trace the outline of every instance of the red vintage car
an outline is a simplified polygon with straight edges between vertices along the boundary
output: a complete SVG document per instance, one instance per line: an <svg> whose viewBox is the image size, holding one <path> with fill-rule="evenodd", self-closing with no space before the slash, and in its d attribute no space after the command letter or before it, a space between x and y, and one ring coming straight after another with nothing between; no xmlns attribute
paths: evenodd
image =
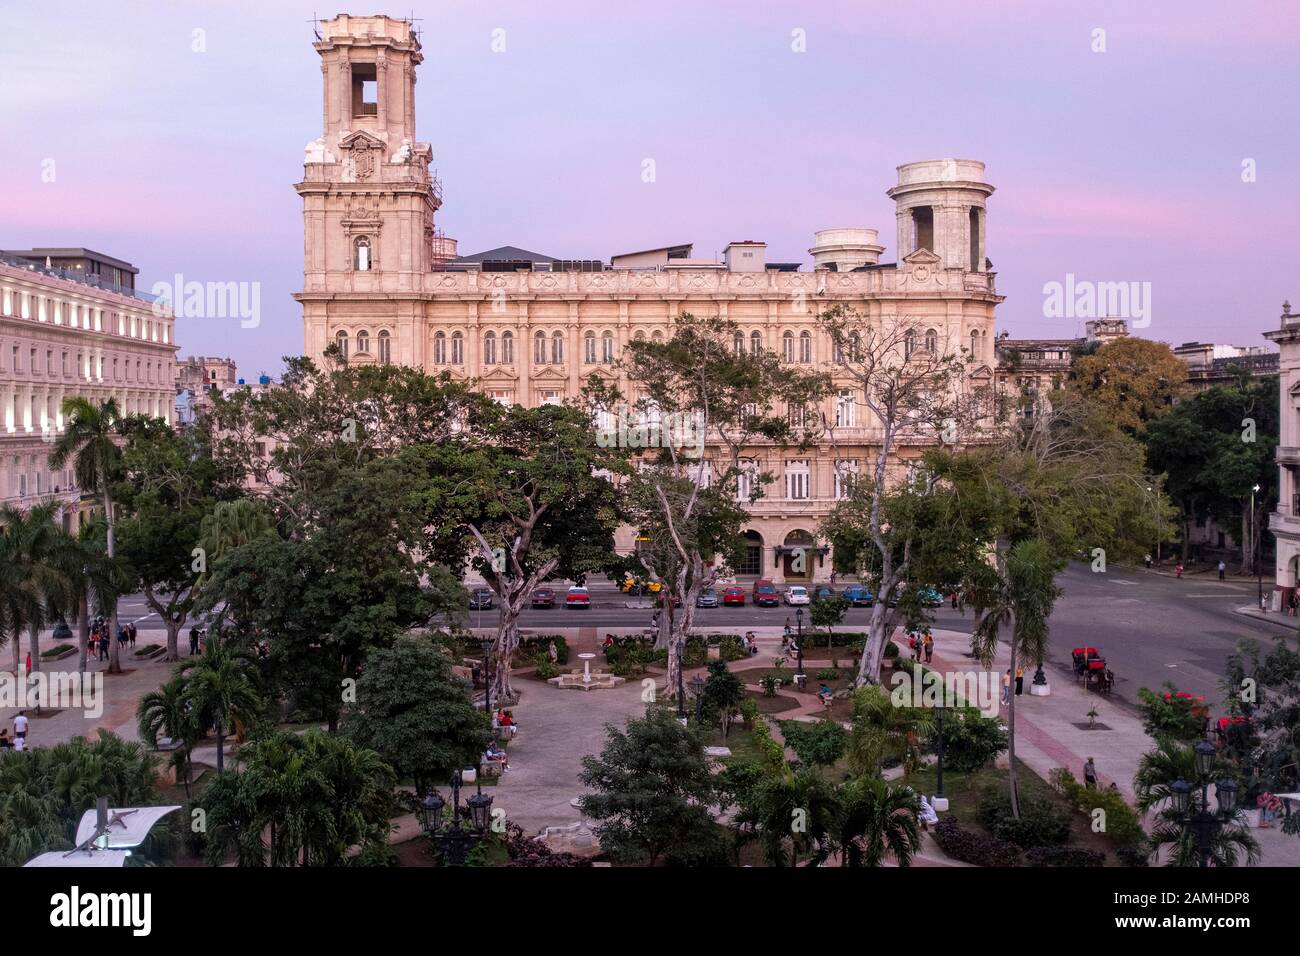
<svg viewBox="0 0 1300 956"><path fill-rule="evenodd" d="M734 586L725 588L722 592L722 604L725 606L729 605L734 606L744 606L746 602L746 593L744 587Z"/></svg>

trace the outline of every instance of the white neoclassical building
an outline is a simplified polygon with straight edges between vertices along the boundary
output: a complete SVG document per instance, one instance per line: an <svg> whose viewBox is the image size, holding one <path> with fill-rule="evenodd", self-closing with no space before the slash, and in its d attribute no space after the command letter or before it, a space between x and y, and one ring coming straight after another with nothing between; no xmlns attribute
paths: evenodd
<svg viewBox="0 0 1300 956"><path fill-rule="evenodd" d="M1265 337L1279 346L1280 435L1276 455L1279 471L1277 510L1269 516L1268 529L1276 538L1276 592L1273 600L1278 603L1300 584L1300 315L1292 314L1290 302L1284 302L1280 319L1280 327L1263 333Z"/></svg>
<svg viewBox="0 0 1300 956"><path fill-rule="evenodd" d="M472 381L499 401L534 405L576 395L592 373L618 383L624 394L637 395L615 365L625 346L636 338L667 338L681 313L728 318L739 326L736 348L773 350L787 362L832 372L837 387L820 413L835 424L836 442L798 452L772 447L751 449L755 466L776 476L776 483L751 510L750 547L740 574L795 578L789 551L815 545L817 557L803 578L823 579L831 574L827 551L816 539L818 525L842 493L847 475L870 470L878 454L879 436L814 317L839 303L877 322L906 324L917 329L918 347L970 350L969 387L993 387L995 308L1002 301L986 258L987 200L993 191L980 161L945 159L899 165L897 182L886 191L896 205L896 262L882 262L877 229L854 227L823 229L814 235L810 265L768 262L763 241L731 242L721 262L693 258L691 243L596 258L562 258L507 246L463 257L435 225L442 189L430 170L431 148L417 140L414 90L422 55L419 37L406 20L342 15L320 23L317 43L323 79L323 132L307 146L303 179L296 186L304 208L304 283L301 293L306 354L317 357L336 342L352 362L398 362ZM904 447L899 460L917 457L920 447Z"/></svg>
<svg viewBox="0 0 1300 956"><path fill-rule="evenodd" d="M83 490L76 487L70 467L54 473L48 466L49 450L66 426L60 407L67 396L80 395L98 402L114 397L124 414L144 414L172 421L174 393L174 315L133 290L134 266L83 248L0 254L0 502L22 508L53 496L64 506L64 526L73 527L73 516L95 505L92 500L82 504Z"/></svg>

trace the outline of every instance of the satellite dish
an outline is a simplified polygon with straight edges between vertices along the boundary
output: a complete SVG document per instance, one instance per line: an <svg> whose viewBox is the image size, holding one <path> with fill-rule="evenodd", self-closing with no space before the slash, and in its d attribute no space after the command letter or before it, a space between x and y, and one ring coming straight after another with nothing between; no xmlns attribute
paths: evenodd
<svg viewBox="0 0 1300 956"><path fill-rule="evenodd" d="M108 810L106 820L102 826L98 821L98 810L92 808L84 813L77 828L75 843L79 847L92 841L97 848L111 850L132 848L141 845L153 826L164 816L182 807L178 806L154 806L150 807L128 808Z"/></svg>
<svg viewBox="0 0 1300 956"><path fill-rule="evenodd" d="M130 852L120 850L78 850L68 851L55 851L42 854L25 863L23 867L123 867Z"/></svg>

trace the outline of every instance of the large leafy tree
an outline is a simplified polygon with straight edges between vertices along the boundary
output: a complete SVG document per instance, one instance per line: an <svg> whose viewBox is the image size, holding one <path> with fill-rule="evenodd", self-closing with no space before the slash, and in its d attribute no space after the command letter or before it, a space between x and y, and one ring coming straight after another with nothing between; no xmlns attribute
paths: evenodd
<svg viewBox="0 0 1300 956"><path fill-rule="evenodd" d="M1242 571L1249 570L1258 548L1264 517L1273 510L1277 494L1277 471L1275 455L1279 434L1278 378L1272 377L1210 388L1184 399L1166 415L1148 424L1143 439L1151 468L1166 475L1166 489L1178 507L1182 531L1182 559L1188 559L1193 522L1211 517L1223 527L1239 522ZM1249 511L1253 499L1255 512Z"/></svg>
<svg viewBox="0 0 1300 956"><path fill-rule="evenodd" d="M719 853L719 831L708 810L717 793L697 733L681 725L669 710L650 708L644 718L631 718L623 729L607 724L607 740L600 756L587 755L583 760L582 783L593 791L580 798L582 814L593 821L603 850L614 859L629 862L647 860L653 867L666 857L685 863L716 859Z"/></svg>
<svg viewBox="0 0 1300 956"><path fill-rule="evenodd" d="M1077 357L1070 370L1073 387L1100 406L1108 418L1130 434L1141 434L1150 422L1170 413L1178 399L1187 393L1187 365L1164 343L1137 337L1124 337L1104 344L1090 354Z"/></svg>
<svg viewBox="0 0 1300 956"><path fill-rule="evenodd" d="M261 715L266 705L259 693L257 672L250 659L240 648L212 634L206 642L202 656L190 658L178 665L177 674L184 682L184 700L198 727L214 730L217 740L217 773L224 772L225 739L234 723L253 724Z"/></svg>
<svg viewBox="0 0 1300 956"><path fill-rule="evenodd" d="M713 585L729 566L734 567L744 548L743 530L749 518L743 506L758 499L773 478L756 465L760 451L802 444L817 434L815 417L802 414L822 400L827 388L826 378L783 363L771 350L746 348L738 326L728 320L678 315L671 338L663 342L641 339L631 342L621 363L636 393L626 398L611 391L590 396L600 415L631 426L619 431L638 460L624 488L626 517L641 539L636 559L651 579L666 587L656 647L669 650L667 693L677 695L682 653L692 627L699 593ZM705 452L706 439L718 451Z"/></svg>
<svg viewBox="0 0 1300 956"><path fill-rule="evenodd" d="M232 496L236 491L213 459L205 428L190 425L178 431L157 419L135 418L125 420L121 429L128 439L121 458L124 477L115 494L125 512L117 527L119 553L149 605L162 621L167 633L166 661L178 660L178 636L197 598L196 585L208 561L202 542L202 526L222 496Z"/></svg>
<svg viewBox="0 0 1300 956"><path fill-rule="evenodd" d="M110 560L116 557L116 539L117 517L112 489L120 474L121 458L118 430L121 414L116 401L111 398L98 405L81 396L70 396L64 400L61 410L65 418L65 429L53 446L49 458L49 468L59 471L71 464L79 488L93 491L99 495L106 524L106 553ZM121 673L120 645L114 638L111 642L109 673ZM110 635L116 635L118 624L116 600L112 602L109 614Z"/></svg>
<svg viewBox="0 0 1300 956"><path fill-rule="evenodd" d="M356 702L345 710L341 730L359 746L377 752L402 779L411 778L420 797L459 768L474 766L491 736L490 717L473 705L467 683L452 674L450 660L438 645L423 637L402 637L391 648L371 650L356 688Z"/></svg>

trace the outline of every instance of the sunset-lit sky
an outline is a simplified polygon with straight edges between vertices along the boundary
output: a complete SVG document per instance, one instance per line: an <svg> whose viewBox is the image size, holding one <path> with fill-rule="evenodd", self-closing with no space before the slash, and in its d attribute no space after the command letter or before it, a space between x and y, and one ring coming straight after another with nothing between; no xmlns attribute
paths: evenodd
<svg viewBox="0 0 1300 956"><path fill-rule="evenodd" d="M1157 2L1020 0L863 2L796 0L571 0L381 4L367 0L349 12L420 17L425 58L416 90L420 140L431 142L445 197L437 223L467 254L507 243L564 258L607 258L613 253L688 241L705 257L736 239L763 239L771 261L804 261L816 228L875 226L894 262L894 209L886 195L900 163L940 157L980 158L997 190L989 201L987 246L1003 295L998 327L1018 336L1073 336L1083 320L1044 318L1042 285L1072 274L1081 279L1152 283L1152 338L1262 344L1286 297L1300 306L1300 7L1295 0ZM83 245L136 263L143 289L181 272L187 280L261 283L261 326L241 329L238 320L182 320L176 332L181 354L232 355L245 376L279 371L280 356L300 352L301 209L296 193L305 143L321 134L321 76L310 19L340 12L315 0L210 0L204 2L0 1L0 248ZM641 181L645 158L656 160L656 182ZM790 49L795 29L806 31L806 53ZM505 52L491 51L496 28L505 29ZM194 30L204 30L206 52L192 52ZM1256 182L1242 182L1244 160L1254 160ZM1105 53L1092 52L1097 28L1105 30ZM52 158L54 182L41 180Z"/></svg>

